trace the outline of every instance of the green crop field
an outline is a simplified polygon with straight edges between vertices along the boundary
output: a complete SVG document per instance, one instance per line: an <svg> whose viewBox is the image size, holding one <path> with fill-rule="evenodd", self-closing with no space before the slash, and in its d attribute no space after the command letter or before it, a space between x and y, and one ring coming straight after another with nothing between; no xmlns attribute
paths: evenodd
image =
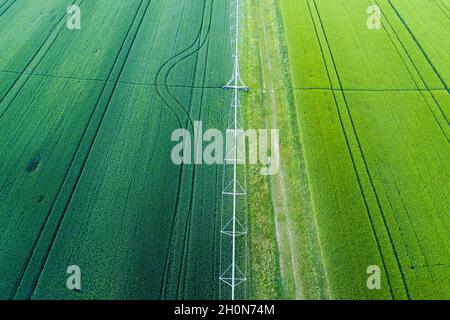
<svg viewBox="0 0 450 320"><path fill-rule="evenodd" d="M58 298L69 299L116 298L120 299L199 298L216 298L218 294L218 266L216 262L216 200L220 198L222 169L217 167L174 166L170 160L171 132L176 128L187 127L191 118L201 118L206 126L222 128L223 122L221 110L225 104L224 92L220 89L231 58L229 38L221 36L225 30L229 32L229 5L228 1L116 0L76 1L84 15L82 29L74 31L65 28L65 10L74 1L64 0L16 1L0 17L0 80L0 155L0 246L1 298ZM83 289L79 292L69 291L65 286L67 265L76 264L83 270Z"/></svg>
<svg viewBox="0 0 450 320"><path fill-rule="evenodd" d="M224 271L223 250L231 249L223 241L223 225L225 169L223 165L175 164L171 158L173 132L182 127L194 132L193 121L201 121L204 128L227 130L232 92L223 89L233 70L233 35L239 33L241 77L251 91L240 93L244 128L279 130L281 165L275 176L261 176L260 165L245 165L246 198L237 206L248 228L244 241L238 245L238 263L245 265L246 280L239 298L264 299L450 299L450 125L450 0L241 0L242 28L234 29L234 0L0 0L0 299L227 299L219 278ZM68 265L81 268L81 289L71 290L66 285ZM367 287L368 266L380 267L381 288L372 290ZM67 9L74 4L81 12L81 29L69 29ZM368 28L369 6L380 8L380 29Z"/></svg>
<svg viewBox="0 0 450 320"><path fill-rule="evenodd" d="M450 297L450 262L449 159L449 74L450 2L417 0L269 0L258 3L254 0L249 6L260 7L260 13L249 14L252 25L260 24L249 32L247 64L247 72L253 83L249 86L264 86L263 95L256 93L248 101L266 100L269 105L259 124L269 121L285 133L281 135L292 139L281 141L284 179L275 178L267 184L275 187L275 206L280 207L280 213L274 212L279 227L272 234L278 244L273 247L281 254L281 276L274 276L270 281L282 279L282 296L294 298L379 299L429 299ZM382 29L372 31L366 26L368 5L378 5L382 13ZM366 269L372 265L380 266L382 276L381 290L368 290ZM259 193L259 203L272 196ZM269 280L260 278L262 289ZM259 55L261 62L248 60ZM286 193L279 190L280 182L286 189ZM271 79L266 79L272 63ZM269 95L267 86L274 87ZM273 207L266 207L272 213Z"/></svg>

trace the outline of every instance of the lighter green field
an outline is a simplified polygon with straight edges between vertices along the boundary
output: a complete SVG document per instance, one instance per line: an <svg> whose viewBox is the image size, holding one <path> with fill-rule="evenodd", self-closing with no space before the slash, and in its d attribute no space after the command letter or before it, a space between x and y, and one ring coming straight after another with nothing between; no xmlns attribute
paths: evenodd
<svg viewBox="0 0 450 320"><path fill-rule="evenodd" d="M222 174L221 166L175 166L170 159L172 144L170 137L175 129L189 127L190 120L202 120L205 127L222 128L226 119L221 109L229 105L228 95L220 88L231 69L231 55L228 35L230 2L226 1L156 0L117 0L75 1L82 11L82 30L69 30L65 27L66 9L72 0L8 0L8 10L0 9L0 156L0 270L1 274L0 299L214 299L219 297L219 226ZM82 271L82 291L73 291L66 289L67 265L79 265Z"/></svg>
<svg viewBox="0 0 450 320"><path fill-rule="evenodd" d="M226 129L231 93L222 89L232 70L231 34L232 0L0 0L0 299L226 299L219 278L224 266L220 235L222 210L223 166L176 165L171 161L171 132L182 127L192 131L192 120L202 120L204 128ZM248 216L248 253L240 242L238 262L248 267L246 284L240 287L239 298L276 299L450 299L449 118L450 108L450 0L243 0L245 29L242 33L242 77L251 90L243 96L245 127L280 129L281 169L277 176L262 176L258 166L247 166L247 201L239 202L240 214ZM81 6L82 30L66 29L66 9L71 3ZM366 25L368 5L378 5L382 11L382 30L369 30ZM82 272L82 290L66 289L67 266L78 265ZM366 269L373 264L381 268L381 290L368 290Z"/></svg>
<svg viewBox="0 0 450 320"><path fill-rule="evenodd" d="M384 299L450 299L450 213L448 208L449 182L449 101L450 48L447 40L450 36L449 1L357 0L265 0L251 3L260 10L247 9L248 18L254 28L249 31L247 66L246 70L252 84L260 90L249 97L249 102L263 101L266 106L257 121L249 111L247 119L281 129L283 175L265 183L267 192L258 192L258 203L273 203L264 207L266 219L278 226L269 233L273 241L273 252L279 251L279 256L266 262L274 268L280 267L280 273L269 279L259 276L253 269L261 297L277 293L270 290L274 281L281 284L280 295L285 298ZM381 30L369 30L366 25L369 4L379 5L383 14ZM381 267L381 290L368 290L366 269L370 264ZM262 188L255 174L249 177L254 183L255 192Z"/></svg>

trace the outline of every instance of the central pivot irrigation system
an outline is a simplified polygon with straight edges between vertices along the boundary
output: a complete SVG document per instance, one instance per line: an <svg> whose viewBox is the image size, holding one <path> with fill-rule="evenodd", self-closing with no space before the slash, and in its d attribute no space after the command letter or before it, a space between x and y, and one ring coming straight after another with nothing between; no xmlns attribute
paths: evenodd
<svg viewBox="0 0 450 320"><path fill-rule="evenodd" d="M247 229L246 178L245 173L245 166L238 166L238 164L245 164L245 154L240 154L238 148L238 133L242 132L241 117L240 91L248 92L248 88L243 82L240 76L240 56L239 52L241 27L240 22L241 17L240 0L234 0L232 5L236 6L231 10L233 21L231 31L231 41L233 49L233 72L230 81L222 88L233 92L227 129L227 137L232 134L232 142L227 146L224 164L222 200L220 247L220 299L241 299L246 297L246 285L241 285L247 281L246 277L248 260Z"/></svg>

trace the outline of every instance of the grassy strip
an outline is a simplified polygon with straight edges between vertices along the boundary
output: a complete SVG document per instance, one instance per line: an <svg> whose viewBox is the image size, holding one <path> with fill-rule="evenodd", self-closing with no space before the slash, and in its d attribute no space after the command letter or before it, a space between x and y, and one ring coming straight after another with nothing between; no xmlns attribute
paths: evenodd
<svg viewBox="0 0 450 320"><path fill-rule="evenodd" d="M439 271L440 266L448 264L444 250L449 244L442 231L448 229L448 219L439 214L446 211L443 195L449 187L437 176L442 175L443 159L448 158L448 148L445 135L436 120L438 113L429 108L433 101L418 91L404 92L345 92L345 88L377 89L402 87L414 89L429 88L436 84L436 78L410 41L404 42L408 35L389 14L389 21L399 36L384 31L372 32L365 28L367 2L355 0L349 1L310 1L281 1L287 32L291 70L296 88L303 89L295 91L298 120L305 152L306 163L327 273L329 277L332 298L415 298L448 296L448 286L433 283L434 278L446 279L447 275ZM369 291L365 286L365 270L370 263L384 266L382 291ZM324 81L326 88L340 89L332 92L317 90L302 90L306 88L323 87ZM425 266L420 272L416 266ZM435 100L441 102L442 94Z"/></svg>
<svg viewBox="0 0 450 320"><path fill-rule="evenodd" d="M268 178L260 174L260 169L256 166L249 166L247 170L248 213L249 221L249 247L251 257L250 268L250 298L259 299L270 299L283 297L279 265L279 255L276 240L272 202L271 197L270 182ZM259 4L254 1L246 1L245 12L246 16L245 23L246 29L244 46L242 50L243 54L243 69L244 79L251 90L244 98L244 116L246 128L266 128L266 111L263 107L261 69L258 46L259 32Z"/></svg>
<svg viewBox="0 0 450 320"><path fill-rule="evenodd" d="M274 281L278 281L283 298L294 299L316 299L328 297L328 285L323 265L310 194L309 185L300 137L294 100L294 92L289 69L289 62L284 36L284 28L278 1L269 0L265 1L250 1L247 13L248 20L247 43L245 65L245 79L253 89L246 101L246 111L247 127L275 129L280 129L281 168L279 174L264 179L255 168L249 175L250 185L249 191L251 204L259 206L250 211L251 227L258 221L264 221L267 226L264 231L252 232L252 261L265 261L266 269L276 270L279 274L274 274L270 279L262 278L253 270L253 281L258 287L259 292L269 294ZM272 241L271 252L265 248L261 250L258 245L262 241Z"/></svg>

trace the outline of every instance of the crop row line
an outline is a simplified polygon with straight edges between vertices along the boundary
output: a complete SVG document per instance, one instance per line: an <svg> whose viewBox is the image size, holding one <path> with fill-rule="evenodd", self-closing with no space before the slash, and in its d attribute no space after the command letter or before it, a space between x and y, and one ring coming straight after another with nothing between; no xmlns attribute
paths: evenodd
<svg viewBox="0 0 450 320"><path fill-rule="evenodd" d="M180 196L184 166L182 165L180 169L177 190L176 200L174 208L175 211L172 217L170 233L169 234L168 247L166 251L165 264L162 276L162 280L160 288L160 297L163 299L167 292L167 276L170 265L172 240L174 227L178 210L179 212ZM203 23L205 14L206 2L204 2L200 26L195 38L191 44L170 58L160 66L155 78L154 82L158 84L160 82L159 78L162 74L164 68L172 63L172 64L176 65L181 58L178 58L193 48L200 38L203 27ZM168 109L173 113L177 120L180 127L185 127L181 119L163 94L158 88L169 89L164 83L160 86L156 87L156 91L161 100ZM164 72L164 77L161 81L168 77L172 69L170 68ZM189 113L181 104L181 108L187 116L187 121L189 121L190 117ZM176 40L178 37L179 31L181 27L181 18L180 20L175 37ZM168 98L171 98L170 94Z"/></svg>
<svg viewBox="0 0 450 320"><path fill-rule="evenodd" d="M142 0L141 1L122 43L109 74L108 79L112 78L116 65L119 69L118 74L113 82L113 86L109 93L105 90L111 81L107 81L104 85L102 92L91 115L91 117L85 130L86 134L94 115L105 93L106 94L107 100L105 107L104 107L100 117L99 122L94 125L95 131L91 141L86 142L88 145L88 149L86 154L83 159L81 168L78 172L76 179L76 181L73 186L68 199L66 202L62 216L58 224L50 245L46 254L44 263L41 270L43 269L47 261L49 254L63 221L76 190L81 177L84 171L104 119L106 115L114 95L120 78L128 60L129 56L138 34L152 0ZM144 5L144 1L147 1L144 11L141 16L135 31L132 37L131 42L125 50L124 50L126 41L139 15L139 11ZM125 56L121 63L118 65L119 57L121 56L122 50L126 51ZM87 135L83 134L83 136L79 143L79 147L83 144L83 140ZM74 159L79 152L79 148L77 148L77 151L74 155ZM40 271L39 276L40 278L41 273ZM79 232L77 239L80 234ZM71 165L72 168L73 161Z"/></svg>
<svg viewBox="0 0 450 320"><path fill-rule="evenodd" d="M315 87L307 87L301 88L297 87L292 90L299 91L331 91L362 92L366 93L375 92L381 92L379 93L388 92L386 93L395 92L422 92L443 91L448 91L443 88L429 88L425 89L415 88L403 88L381 89L359 88L341 88L343 89L337 88ZM279 90L285 90L284 88Z"/></svg>
<svg viewBox="0 0 450 320"><path fill-rule="evenodd" d="M386 276L387 282L389 287L390 295L394 298L392 286L389 275L388 271L387 264L384 257L383 252L379 238L375 230L374 222L368 203L362 184L361 178L356 165L355 157L352 150L350 146L350 142L349 137L344 125L343 121L343 117L339 107L339 105L336 94L336 91L343 91L339 90L335 90L332 86L333 86L332 82L330 69L327 63L325 56L324 48L320 40L318 28L317 24L312 11L311 5L309 0L307 2L309 11L314 28L317 41L319 46L326 71L329 84L332 89L333 98L338 116L340 125L344 136L345 141L356 177L356 178L366 211L369 221L377 246ZM326 34L324 30L322 30L322 34ZM315 7L316 5L315 1L314 3Z"/></svg>
<svg viewBox="0 0 450 320"><path fill-rule="evenodd" d="M438 7L441 10L448 19L450 19L450 17L449 13L444 10L440 5L437 4L440 3L444 6L444 8L448 9L442 1L438 0L433 0L433 2L437 8Z"/></svg>
<svg viewBox="0 0 450 320"><path fill-rule="evenodd" d="M195 85L198 63L199 52L205 44L209 38L212 22L214 0L211 0L210 15L207 31L204 39L200 39L204 29L205 16L207 9L207 1L205 0L204 3L202 17L200 27L195 40L187 47L174 56L160 67L159 71L155 78L155 82L158 83L163 70L167 66L172 63L164 75L163 82L167 94L172 101L185 113L187 117L185 125L183 126L178 116L180 126L187 129L189 125L193 126L193 121L190 114L191 110L193 95L193 90L191 92L187 108L183 104L171 91L168 85L168 80L169 76L176 66L181 62L197 53L193 73L192 84ZM184 168L182 164L180 171L178 187L174 214L172 218L171 228L169 236L169 248L167 249L165 267L163 273L163 280L161 284L160 293L161 298L164 298L167 293L167 275L171 260L171 248L175 225L180 209L180 199L181 185L183 180ZM192 191L195 179L195 169L194 167L192 182L191 192L188 211L188 221L192 210L193 200ZM157 88L157 92L163 102L170 110L174 110L170 103L166 99ZM181 274L178 274L177 286L180 287ZM185 229L185 237L184 242L186 247L186 231L190 224L188 223ZM185 249L183 251L181 260L184 260L185 254ZM194 46L198 44L196 48Z"/></svg>
<svg viewBox="0 0 450 320"><path fill-rule="evenodd" d="M394 241L382 207L380 199L375 187L373 180L360 139L358 135L352 114L347 99L346 93L341 91L342 96L344 100L345 105L350 122L353 133L355 137L356 141L364 166L364 168L369 179L370 185L373 193L375 197L378 209L381 215L382 220L389 239L402 279L402 280L408 299L411 299L410 293L406 279ZM340 89L342 87L342 81L340 76L338 70L335 60L321 16L315 0L313 1L319 20L328 49L333 67L336 74Z"/></svg>
<svg viewBox="0 0 450 320"><path fill-rule="evenodd" d="M13 4L16 4L14 3L18 0L12 0L10 4L0 13L0 17L1 16L7 11L9 10L7 9L10 9ZM0 10L4 8L2 7L5 7L8 2L8 0L6 1L0 6Z"/></svg>
<svg viewBox="0 0 450 320"><path fill-rule="evenodd" d="M55 25L55 29L51 32L50 32L46 38L28 62L15 80L7 90L3 96L0 100L0 119L5 115L12 103L26 84L28 82L29 78L27 70L29 69L33 70L38 67L42 60L56 40L61 30L63 23L64 17L67 15L64 13L58 20ZM17 86L16 92L13 95L9 102L5 103L7 104L2 113L1 108L3 103L8 96ZM22 275L23 275L33 254L33 251L31 251L27 259L28 261L26 265L22 270ZM17 279L16 286L16 291L19 286L21 281L21 277ZM84 0L74 0L73 3L74 4L78 3L79 6ZM22 79L22 84L18 83ZM34 242L37 243L37 240Z"/></svg>
<svg viewBox="0 0 450 320"><path fill-rule="evenodd" d="M58 230L61 227L63 220L74 195L80 179L83 173L96 140L101 128L104 119L109 109L109 107L116 91L119 80L125 67L138 34L152 0L148 0L146 6L134 33L132 37L131 42L126 48L125 56L121 63L117 63L120 56L125 45L126 41L129 36L139 14L140 9L144 7L144 1L147 1L147 0L141 0L141 1L122 43L109 74L108 79L113 78L113 72L117 66L119 69L117 77L113 80L105 81L104 90L109 82L114 84L109 93L104 93L108 91L103 91L97 102L92 114L93 116L98 108L98 106L102 100L104 94L105 94L107 101L101 112L100 119L94 126L95 131L91 141L83 144L88 144L88 150L77 176L76 181L71 191L69 199L66 203L61 221L58 226ZM76 239L78 239L83 228L80 228ZM91 119L90 118L86 131L86 133L91 123ZM73 252L72 253L69 260L72 258ZM79 143L83 143L81 139ZM57 231L55 234L56 237ZM78 154L78 150L76 154Z"/></svg>
<svg viewBox="0 0 450 320"><path fill-rule="evenodd" d="M449 94L450 94L450 90L447 84L427 54L415 35L411 29L407 24L405 20L392 2L391 0L388 0L389 3L410 35L424 56L443 85L446 89Z"/></svg>
<svg viewBox="0 0 450 320"><path fill-rule="evenodd" d="M212 19L214 7L214 0L212 0L211 5L211 14L207 32L207 43L206 48L204 65L202 79L202 87L205 86L209 52L210 46L210 35L212 23ZM193 206L195 185L196 177L196 171L197 169L195 165L193 169L192 180L190 206L189 215L190 213L189 222L189 228L186 230L191 230L192 221L194 216L191 211ZM186 285L186 272L187 262L185 258L181 265L184 266L184 280L181 292L184 294ZM203 112L204 92L203 90L200 95L200 101L199 105L200 109L199 114L200 119ZM190 232L185 241L185 257L188 257L190 237L191 233ZM205 41L200 45L199 50L206 44L206 38ZM197 67L194 72L197 74ZM191 92L191 97L193 96L193 92ZM192 99L191 101L191 107L192 105ZM182 296L181 298L186 298ZM198 61L198 54L197 59Z"/></svg>
<svg viewBox="0 0 450 320"><path fill-rule="evenodd" d="M181 51L174 55L163 63L159 68L155 76L154 81L157 85L156 90L157 94L163 103L169 111L173 114L177 121L179 126L182 127L182 121L177 113L166 99L159 89L163 88L167 90L167 86L161 85L159 83L159 78L162 74L164 68L174 61L180 56L194 46L198 39L200 34L203 22L201 23L200 28L195 39L190 46ZM174 216L172 217L170 233L168 239L168 248L164 251L166 251L165 263L160 288L160 297L163 297L163 291L166 292L167 271L169 267L171 254L170 249L172 236L175 220L175 215L179 207L179 200L181 189L183 165L180 169L178 182ZM182 18L180 21L176 30L175 41L178 37ZM202 15L202 22L204 17L204 8L203 6ZM182 112L186 113L188 118L189 116L184 108ZM166 70L166 73L170 73L170 70ZM184 6L183 11L184 13Z"/></svg>
<svg viewBox="0 0 450 320"><path fill-rule="evenodd" d="M170 92L166 82L174 67L181 62L185 53L188 52L185 56L189 57L193 54L189 52L199 40L203 29L203 23L205 14L206 2L204 2L203 6L201 24L200 22L200 27L193 42L186 48L172 57L165 63L161 65L155 78L155 83L158 83L159 77L162 73L163 69L171 63L170 67L165 71L163 81L161 88L165 89L170 99L174 100ZM173 233L179 208L182 180L183 178L184 166L182 165L179 172L175 211L171 223L171 231L168 240L168 245L165 264L163 272L160 290L160 295L163 299L167 294L167 286L168 282L167 278L171 260L172 254L171 250ZM179 116L172 107L172 105L166 100L164 96L159 90L160 87L157 87L157 92L161 99L171 111L172 110L179 123L180 127L187 127L190 120L191 120L189 110L180 103L176 103L186 115L186 125L183 126L182 121ZM180 19L176 34L174 44L179 37L182 19ZM183 14L184 12L184 6L183 8Z"/></svg>
<svg viewBox="0 0 450 320"><path fill-rule="evenodd" d="M445 121L449 124L449 122L444 112L439 103L431 91L430 91L427 83L423 77L407 49L387 17L387 15L382 15L386 18L383 19L388 22L387 23L399 42L407 56L410 62L419 76L423 84L426 88L439 110ZM396 49L397 53L402 61L411 78L414 82L418 90L419 86L416 82L411 72L408 67L394 41L385 26L384 30L390 40L392 44ZM444 129L434 113L428 101L423 93L423 91L419 91L435 121L444 136L449 143L450 141ZM377 1L374 2L380 7Z"/></svg>
<svg viewBox="0 0 450 320"><path fill-rule="evenodd" d="M188 254L189 249L190 233L193 217L193 207L195 184L197 172L196 166L194 166L192 171L191 178L191 189L187 219L187 223L185 227L184 238L184 247L182 252L181 263L181 268L179 274L178 273L177 290L178 298L183 298L186 282L186 277L185 279L187 265L186 261ZM211 5L211 13L208 28L206 32L205 39L199 45L196 52L197 53L192 83L193 85L196 81L200 51L207 42L207 53L209 50L209 39L212 21L213 10L214 6L214 1L212 0ZM190 115L192 110L193 94L193 90L191 92L188 109ZM201 96L199 117L201 117L202 112L203 108L203 104L204 92L202 92ZM206 66L204 69L203 84L205 81ZM207 65L207 61L208 55L206 54L205 62L205 66ZM182 273L184 276L184 280L182 284L180 284L182 280Z"/></svg>
<svg viewBox="0 0 450 320"><path fill-rule="evenodd" d="M63 21L66 14L65 12L58 20L55 25L55 29L51 32L49 34L31 58L20 73L20 74L10 86L7 90L4 95L0 100L0 119L2 118L9 108L22 89L27 83L30 78L29 74L33 72L40 64L43 59L48 52L50 48L55 42L61 32L64 21ZM12 92L12 96L7 102L6 100L6 106L2 112L1 109L3 103L11 92ZM82 5L83 0L74 0L73 3L74 4ZM12 91L15 89L15 92Z"/></svg>
<svg viewBox="0 0 450 320"><path fill-rule="evenodd" d="M349 136L345 128L342 114L340 110L336 94L336 90L332 91L339 120L343 133L346 144L358 184L371 227L375 239L385 272L391 296L394 297L391 283L386 263L380 241L376 232L373 219L364 190L359 172L358 172L354 154L350 146ZM314 17L312 10L310 1L307 1L308 7L314 27L317 39L320 49L322 57L326 70L329 83L332 88L331 72L325 57L325 50L319 36L318 26ZM320 20L319 12L315 1L312 0L317 14ZM330 56L332 55L330 45L326 39ZM326 34L322 23L321 22L322 33L325 37ZM337 74L336 66L334 64L334 70Z"/></svg>
<svg viewBox="0 0 450 320"><path fill-rule="evenodd" d="M185 287L186 283L186 269L187 265L186 261L189 249L190 233L193 217L193 212L192 212L194 197L194 192L195 184L197 173L197 168L198 167L194 166L191 176L191 190L188 213L187 220L188 222L185 228L184 248L181 259L181 266L184 271L180 270L179 278L178 279L177 288L180 288L181 277L181 273L184 272L184 279L181 292L184 294ZM196 50L197 55L196 60L193 77L193 85L196 81L198 68L198 63L200 51L207 43L206 50L205 60L204 62L205 66L203 70L203 75L202 79L203 85L205 84L208 59L209 45L210 34L212 25L212 20L214 8L214 0L211 0L210 5L210 16L206 32L205 37ZM199 118L201 116L203 109L204 92L201 92L200 99L200 107ZM193 98L193 91L191 91L190 99L189 104L189 113L191 113ZM180 294L180 290L177 290L178 298L183 298Z"/></svg>
<svg viewBox="0 0 450 320"><path fill-rule="evenodd" d="M342 95L353 133L355 137L359 152L361 156L364 166L364 168L369 179L370 185L373 193L375 197L378 209L381 215L382 220L389 239L390 244L394 254L401 276L402 280L408 299L411 299L411 297L406 279L400 259L386 218L381 203L380 199L375 187L373 180L361 142L357 132L353 117L347 99L346 93L342 91L341 92ZM325 27L315 0L313 1L319 20L328 49L333 67L336 74L340 89L342 87L342 81L340 76L338 70L332 50L326 32Z"/></svg>
<svg viewBox="0 0 450 320"><path fill-rule="evenodd" d="M64 80L88 81L105 83L115 83L117 80L110 80L91 78L87 78L68 76L55 75L49 74L45 74L33 72L31 73L7 70L0 70L0 75L1 73L10 74L20 74L39 77L43 77ZM117 83L122 84L136 86L163 87L175 88L179 88L184 89L182 88L195 89L222 89L222 86L216 85L217 86L212 85L204 86L195 86L179 84L162 84L142 82L126 81L122 80L118 80Z"/></svg>
<svg viewBox="0 0 450 320"><path fill-rule="evenodd" d="M374 223L373 218L371 214L366 196L362 185L361 178L356 166L355 157L351 148L348 134L345 128L343 121L343 117L341 112L339 106L336 94L336 90L333 88L332 92L334 101L340 124L341 129L342 129L345 141L356 177L358 185L364 204L369 221L377 246L386 276L387 281L389 288L390 293L393 298L394 296L389 274L388 271L387 264L384 257L383 252L380 241L376 232ZM327 76L330 87L333 87L332 82L330 69L327 63L325 56L324 48L320 40L318 28L316 21L313 15L311 5L309 0L307 2L309 11L314 27L317 40L321 53L325 68L326 68ZM315 1L313 0L317 12L318 10ZM325 34L325 30L322 29L322 33Z"/></svg>
<svg viewBox="0 0 450 320"><path fill-rule="evenodd" d="M443 0L439 0L440 2L443 6L444 8L445 6L446 10L450 12L450 7L448 6L447 5Z"/></svg>
<svg viewBox="0 0 450 320"><path fill-rule="evenodd" d="M414 234L414 236L417 242L420 252L421 253L426 265L430 264L429 263L427 255L425 254L426 250L424 249L422 244L420 240L419 241L419 236L414 226L410 213L404 200L397 182L395 180L394 183L398 195L409 222ZM429 274L432 279L433 277L432 272L427 268ZM413 264L410 254L407 254L410 260L412 266ZM397 220L397 219L396 215L394 215L397 225L400 225ZM403 234L402 230L399 230L401 234L403 238ZM404 244L409 245L407 240Z"/></svg>
<svg viewBox="0 0 450 320"><path fill-rule="evenodd" d="M71 202L83 172L101 126L117 86L117 80L111 88L107 88L109 82L105 82L102 91L90 116L88 123L78 144L76 151L72 157L69 167L61 184L54 202L41 229L38 237L32 250L28 260L27 265L22 277L30 266L31 259L47 226L50 221L50 217L53 216L58 209L58 204L63 207L60 214L56 213L56 226L51 234L51 238L44 250L44 256L38 267L37 277L32 278L30 297L36 288L43 270L48 259L50 252L61 226L68 208ZM131 33L145 0L141 0L138 8L125 36L119 51L109 72L108 79L112 77L115 69L119 67L119 73L117 79L119 79L123 71L136 38L150 4L152 0L147 0L147 4L141 17L134 34L130 36ZM99 109L99 106L103 100L107 100L103 110L98 111L101 113L100 118L97 123L94 123L94 116ZM70 189L69 197L63 199L65 187ZM129 36L132 37L131 43L125 49L125 45ZM126 53L119 66L119 59L124 51ZM77 168L77 160L81 161L80 168ZM72 182L71 174L76 176ZM87 146L87 151L81 150ZM90 132L91 127L94 132ZM90 133L93 134L90 138Z"/></svg>

